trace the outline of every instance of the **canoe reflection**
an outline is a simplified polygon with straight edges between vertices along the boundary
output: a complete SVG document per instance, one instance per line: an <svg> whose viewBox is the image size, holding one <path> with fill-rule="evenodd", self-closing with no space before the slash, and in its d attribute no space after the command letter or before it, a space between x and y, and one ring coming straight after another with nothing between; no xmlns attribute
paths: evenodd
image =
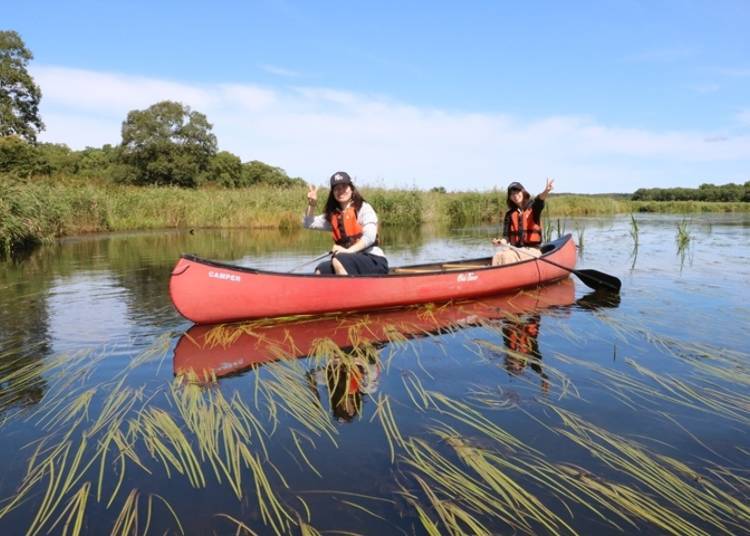
<svg viewBox="0 0 750 536"><path fill-rule="evenodd" d="M364 342L371 345L407 338L414 338L451 330L534 313L552 307L572 305L575 300L575 284L570 278L557 283L512 294L442 305L425 305L383 312L285 320L255 321L240 324L200 325L192 326L179 340L174 351L173 368L175 375L195 373L199 379L207 380L241 372L259 365L280 359L313 356L320 351L321 345L342 348L360 348Z"/></svg>

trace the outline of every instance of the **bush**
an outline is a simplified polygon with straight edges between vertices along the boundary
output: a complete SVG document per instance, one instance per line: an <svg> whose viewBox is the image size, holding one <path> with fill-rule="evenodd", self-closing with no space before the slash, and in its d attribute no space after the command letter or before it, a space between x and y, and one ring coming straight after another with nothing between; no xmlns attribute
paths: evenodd
<svg viewBox="0 0 750 536"><path fill-rule="evenodd" d="M253 160L242 165L241 186L266 185L271 186L288 187L305 186L305 181L300 178L290 178L282 168L271 166L261 161Z"/></svg>

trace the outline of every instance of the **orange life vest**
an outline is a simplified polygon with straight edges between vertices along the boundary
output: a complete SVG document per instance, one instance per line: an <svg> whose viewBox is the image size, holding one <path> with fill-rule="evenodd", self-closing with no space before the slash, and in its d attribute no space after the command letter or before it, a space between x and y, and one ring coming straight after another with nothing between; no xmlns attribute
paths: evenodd
<svg viewBox="0 0 750 536"><path fill-rule="evenodd" d="M539 223L535 222L533 216L533 212L530 206L522 210L512 210L510 217L510 228L508 240L512 245L517 247L526 246L538 246L542 241L542 229Z"/></svg>
<svg viewBox="0 0 750 536"><path fill-rule="evenodd" d="M348 206L344 211L336 210L331 214L330 223L332 230L334 242L337 244L347 248L357 241L363 234L363 229L357 219L357 212L353 206Z"/></svg>
<svg viewBox="0 0 750 536"><path fill-rule="evenodd" d="M514 326L513 329L508 330L507 337L507 344L508 348L514 351L525 354L534 354L534 344L539 334L539 324L537 320L532 319L527 321L521 326Z"/></svg>

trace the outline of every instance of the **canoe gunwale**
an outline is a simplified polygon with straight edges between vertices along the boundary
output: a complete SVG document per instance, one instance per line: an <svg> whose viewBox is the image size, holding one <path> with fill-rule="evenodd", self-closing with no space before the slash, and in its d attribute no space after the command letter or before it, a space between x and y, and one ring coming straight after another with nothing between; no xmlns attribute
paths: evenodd
<svg viewBox="0 0 750 536"><path fill-rule="evenodd" d="M400 266L392 268L388 274L351 274L345 277L352 278L371 278L376 279L408 277L420 277L450 273L472 272L503 269L517 266L536 261L538 258L531 258L508 265L493 266L489 265L479 268L470 266L464 269L437 269L419 272L395 272L400 269L411 270L440 266L444 264L468 264L485 262L489 263L492 257L481 257L483 258L465 259L457 261L448 261L433 263ZM295 277L330 278L340 278L341 276L334 274L295 273L274 271L242 266L206 259L193 254L183 254L179 257L187 260L225 270L229 270L252 274ZM552 255L572 239L572 234L567 234L542 246L544 251L541 257L547 257ZM173 272L172 276L181 275Z"/></svg>

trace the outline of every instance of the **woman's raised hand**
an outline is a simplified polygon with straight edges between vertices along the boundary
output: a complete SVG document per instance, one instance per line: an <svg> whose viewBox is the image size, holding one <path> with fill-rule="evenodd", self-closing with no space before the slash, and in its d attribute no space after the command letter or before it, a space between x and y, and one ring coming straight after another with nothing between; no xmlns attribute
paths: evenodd
<svg viewBox="0 0 750 536"><path fill-rule="evenodd" d="M546 185L544 191L546 193L548 193L553 189L554 185L554 179L547 177L546 181Z"/></svg>
<svg viewBox="0 0 750 536"><path fill-rule="evenodd" d="M317 203L317 195L318 187L311 184L309 185L308 186L308 190L307 195L308 203L311 207Z"/></svg>

